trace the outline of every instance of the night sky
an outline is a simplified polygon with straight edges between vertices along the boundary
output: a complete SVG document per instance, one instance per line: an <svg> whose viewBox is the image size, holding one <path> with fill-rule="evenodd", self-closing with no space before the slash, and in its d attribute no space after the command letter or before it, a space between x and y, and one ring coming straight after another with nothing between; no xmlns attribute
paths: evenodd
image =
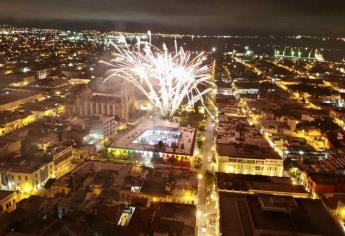
<svg viewBox="0 0 345 236"><path fill-rule="evenodd" d="M12 23L39 26L51 26L63 28L71 28L76 27L87 28L141 31L149 29L165 32L177 32L175 31L202 33L251 33L255 32L264 33L296 33L326 35L345 35L345 0L207 0L85 0L0 0L0 23Z"/></svg>

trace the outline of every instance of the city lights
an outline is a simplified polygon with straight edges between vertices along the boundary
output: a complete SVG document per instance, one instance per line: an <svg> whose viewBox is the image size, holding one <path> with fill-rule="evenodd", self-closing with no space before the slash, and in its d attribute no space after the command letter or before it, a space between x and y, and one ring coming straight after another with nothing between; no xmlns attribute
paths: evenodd
<svg viewBox="0 0 345 236"><path fill-rule="evenodd" d="M104 0L95 1L87 0L55 4L42 0L28 1L0 1L1 20L0 33L0 235L172 235L196 236L261 235L319 235L330 236L345 235L345 38L343 25L345 3L334 4L330 1L312 5L312 15L306 6L308 0L300 0L288 7L274 1L263 4L252 4L239 1L233 4L226 0L193 2L152 0L153 9L138 0L131 0L130 4ZM7 25L7 21L18 24L25 23L25 27ZM161 33L145 32L148 26ZM37 29L33 24L47 27ZM284 18L279 14L284 7Z"/></svg>

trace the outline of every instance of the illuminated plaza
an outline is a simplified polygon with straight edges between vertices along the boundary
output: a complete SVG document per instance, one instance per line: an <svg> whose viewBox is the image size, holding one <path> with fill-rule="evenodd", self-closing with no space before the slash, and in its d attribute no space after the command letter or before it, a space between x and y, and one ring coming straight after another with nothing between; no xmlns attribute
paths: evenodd
<svg viewBox="0 0 345 236"><path fill-rule="evenodd" d="M195 150L196 128L180 127L178 123L174 123L160 120L154 121L146 121L138 125L128 132L118 137L118 139L111 143L107 150L109 155L117 157L129 157L135 154L139 154L146 158L152 158L155 153L164 158L171 158L173 157L179 160L184 160L188 161L193 155Z"/></svg>
<svg viewBox="0 0 345 236"><path fill-rule="evenodd" d="M156 145L160 142L161 142L170 147L173 145L178 143L182 133L177 130L179 129L173 128L170 130L165 130L164 131L164 127L162 127L163 130L157 129L159 130L147 130L132 142L134 143L148 145ZM159 128L161 127L156 127Z"/></svg>

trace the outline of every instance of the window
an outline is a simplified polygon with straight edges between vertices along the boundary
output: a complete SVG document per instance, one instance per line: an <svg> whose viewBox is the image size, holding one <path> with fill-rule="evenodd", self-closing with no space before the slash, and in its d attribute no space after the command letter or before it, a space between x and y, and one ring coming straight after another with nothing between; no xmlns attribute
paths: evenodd
<svg viewBox="0 0 345 236"><path fill-rule="evenodd" d="M18 176L18 180L20 181L21 180L21 176L19 174Z"/></svg>
<svg viewBox="0 0 345 236"><path fill-rule="evenodd" d="M25 181L28 181L28 177L26 175L25 177Z"/></svg>
<svg viewBox="0 0 345 236"><path fill-rule="evenodd" d="M96 104L94 103L92 103L92 114L96 114Z"/></svg>
<svg viewBox="0 0 345 236"><path fill-rule="evenodd" d="M107 115L107 104L103 104L103 110L102 114L105 115Z"/></svg>

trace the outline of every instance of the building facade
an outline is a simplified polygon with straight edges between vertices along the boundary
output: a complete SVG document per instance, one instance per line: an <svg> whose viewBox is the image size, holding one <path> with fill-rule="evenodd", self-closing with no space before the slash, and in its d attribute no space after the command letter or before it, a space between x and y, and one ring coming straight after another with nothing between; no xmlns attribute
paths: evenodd
<svg viewBox="0 0 345 236"><path fill-rule="evenodd" d="M54 163L51 159L51 161L47 161L38 165L22 168L21 166L17 167L10 168L6 167L0 169L0 183L1 190L5 190L18 191L27 194L31 194L41 189L49 178L55 178L54 167Z"/></svg>
<svg viewBox="0 0 345 236"><path fill-rule="evenodd" d="M106 93L94 92L90 89L86 89L78 94L77 94L76 98L67 105L66 110L68 116L72 117L76 116L80 117L103 116L113 116L119 119L124 120L128 120L130 116L134 113L135 109L135 100L127 88L127 86L123 86L123 89L118 93L110 94L112 93Z"/></svg>
<svg viewBox="0 0 345 236"><path fill-rule="evenodd" d="M257 175L278 176L283 176L283 161L282 159L258 158L246 157L248 158L240 157L218 156L218 171L226 173L245 174Z"/></svg>
<svg viewBox="0 0 345 236"><path fill-rule="evenodd" d="M62 146L55 152L53 156L54 168L54 174L55 178L59 178L64 175L70 172L74 167L72 161L74 158L72 146Z"/></svg>
<svg viewBox="0 0 345 236"><path fill-rule="evenodd" d="M4 191L0 190L0 213L5 212L11 212L15 210L16 208L16 204L18 201L18 196L16 192L14 191Z"/></svg>

